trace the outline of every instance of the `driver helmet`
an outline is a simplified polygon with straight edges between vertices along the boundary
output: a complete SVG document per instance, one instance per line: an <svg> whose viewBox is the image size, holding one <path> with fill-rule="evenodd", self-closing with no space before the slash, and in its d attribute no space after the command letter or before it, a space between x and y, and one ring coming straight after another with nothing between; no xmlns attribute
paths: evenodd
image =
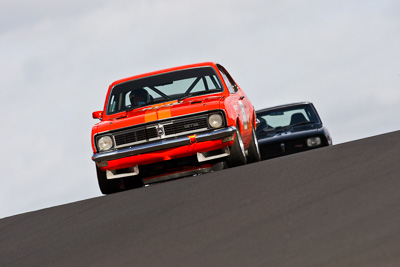
<svg viewBox="0 0 400 267"><path fill-rule="evenodd" d="M133 105L138 106L143 105L149 102L150 96L148 92L145 89L141 88L140 89L136 89L131 92L129 96L130 97L131 105Z"/></svg>

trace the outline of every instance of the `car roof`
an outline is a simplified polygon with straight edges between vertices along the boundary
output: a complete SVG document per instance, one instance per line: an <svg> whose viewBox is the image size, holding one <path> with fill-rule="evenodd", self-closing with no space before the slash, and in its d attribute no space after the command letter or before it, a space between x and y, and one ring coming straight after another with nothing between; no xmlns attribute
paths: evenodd
<svg viewBox="0 0 400 267"><path fill-rule="evenodd" d="M211 67L215 67L219 64L215 62L204 62L200 63L197 63L188 65L184 65L165 69L149 72L129 77L121 79L118 80L113 82L110 86L111 87L117 84L136 79L154 75L180 70L193 68L202 67L207 67L207 66Z"/></svg>
<svg viewBox="0 0 400 267"><path fill-rule="evenodd" d="M256 110L256 113L261 112L277 109L292 107L296 106L305 105L312 105L312 103L308 101L302 101L304 102L300 102L288 104L276 106L266 108L258 110Z"/></svg>

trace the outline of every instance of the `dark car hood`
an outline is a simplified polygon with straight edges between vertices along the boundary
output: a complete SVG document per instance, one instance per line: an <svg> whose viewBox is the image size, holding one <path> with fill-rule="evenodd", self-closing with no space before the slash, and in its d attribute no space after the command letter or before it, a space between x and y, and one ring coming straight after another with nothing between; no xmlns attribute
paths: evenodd
<svg viewBox="0 0 400 267"><path fill-rule="evenodd" d="M278 142L281 140L289 140L307 137L308 136L314 136L324 134L324 127L320 124L311 124L307 125L302 125L298 126L281 128L276 130L263 131L257 132L257 138L260 143Z"/></svg>

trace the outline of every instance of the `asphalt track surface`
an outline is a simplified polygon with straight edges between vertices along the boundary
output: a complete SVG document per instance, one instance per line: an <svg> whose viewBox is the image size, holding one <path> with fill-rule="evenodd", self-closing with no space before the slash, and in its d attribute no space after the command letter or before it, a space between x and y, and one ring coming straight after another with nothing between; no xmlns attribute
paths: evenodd
<svg viewBox="0 0 400 267"><path fill-rule="evenodd" d="M99 197L65 205L0 219L0 266L400 266L400 131L356 141L198 176L185 178L112 195Z"/></svg>

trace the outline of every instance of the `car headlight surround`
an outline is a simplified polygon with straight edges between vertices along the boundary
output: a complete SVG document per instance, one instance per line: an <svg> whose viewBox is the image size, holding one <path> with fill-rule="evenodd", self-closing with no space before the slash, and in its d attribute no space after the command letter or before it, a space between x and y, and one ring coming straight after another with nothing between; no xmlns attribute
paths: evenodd
<svg viewBox="0 0 400 267"><path fill-rule="evenodd" d="M105 151L111 149L113 146L113 141L111 136L107 135L100 137L97 141L97 145L99 149L99 151Z"/></svg>
<svg viewBox="0 0 400 267"><path fill-rule="evenodd" d="M312 138L308 138L307 141L307 146L310 147L316 147L321 145L321 138L319 137L310 137Z"/></svg>
<svg viewBox="0 0 400 267"><path fill-rule="evenodd" d="M222 115L218 113L216 113L211 115L210 115L208 119L209 124L211 128L221 128L219 127L223 126L224 122Z"/></svg>

